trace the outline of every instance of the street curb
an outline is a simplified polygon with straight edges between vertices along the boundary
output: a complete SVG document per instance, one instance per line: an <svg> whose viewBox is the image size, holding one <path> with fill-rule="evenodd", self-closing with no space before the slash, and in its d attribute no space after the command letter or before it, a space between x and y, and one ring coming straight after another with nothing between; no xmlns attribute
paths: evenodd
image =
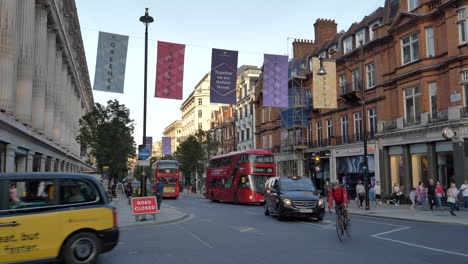
<svg viewBox="0 0 468 264"><path fill-rule="evenodd" d="M389 219L396 220L412 222L426 223L431 224L438 224L453 225L464 226L468 226L468 223L461 223L445 222L431 221L425 220L421 220L402 218L398 217L386 216L372 215L360 213L354 213L350 212L350 214L354 215L370 217L379 218Z"/></svg>
<svg viewBox="0 0 468 264"><path fill-rule="evenodd" d="M140 227L155 226L161 225L174 223L182 221L187 219L190 218L191 215L189 213L185 213L183 216L179 217L169 220L161 221L159 222L149 221L145 223L141 223L131 224L119 226L120 229L124 229Z"/></svg>

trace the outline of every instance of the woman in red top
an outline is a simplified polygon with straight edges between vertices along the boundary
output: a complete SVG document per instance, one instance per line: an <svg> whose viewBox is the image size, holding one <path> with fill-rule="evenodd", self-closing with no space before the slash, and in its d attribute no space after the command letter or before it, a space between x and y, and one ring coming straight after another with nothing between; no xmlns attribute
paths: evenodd
<svg viewBox="0 0 468 264"><path fill-rule="evenodd" d="M440 181L437 181L436 186L436 191L437 203L438 209L442 210L442 197L446 196L445 195L445 193L440 183Z"/></svg>

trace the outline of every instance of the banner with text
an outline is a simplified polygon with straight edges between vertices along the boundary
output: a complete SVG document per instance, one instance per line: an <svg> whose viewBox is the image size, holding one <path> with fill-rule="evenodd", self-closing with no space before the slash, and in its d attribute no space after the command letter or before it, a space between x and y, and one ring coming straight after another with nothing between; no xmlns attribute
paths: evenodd
<svg viewBox="0 0 468 264"><path fill-rule="evenodd" d="M155 89L155 97L181 100L183 96L183 79L184 67L185 45L166 42L158 41L157 65Z"/></svg>
<svg viewBox="0 0 468 264"><path fill-rule="evenodd" d="M151 151L152 149L152 137L146 137L145 140L145 147Z"/></svg>
<svg viewBox="0 0 468 264"><path fill-rule="evenodd" d="M236 104L236 95L237 73L238 51L225 50L217 49L212 49L211 77L210 84L210 102L213 103L232 104Z"/></svg>
<svg viewBox="0 0 468 264"><path fill-rule="evenodd" d="M288 56L264 54L264 61L263 102L263 106L276 107L288 107Z"/></svg>
<svg viewBox="0 0 468 264"><path fill-rule="evenodd" d="M129 37L105 32L99 32L98 48L97 55L95 73L94 86L92 89L102 91L119 93L123 93L126 61Z"/></svg>
<svg viewBox="0 0 468 264"><path fill-rule="evenodd" d="M313 58L313 72L312 70L313 78L313 98L313 108L318 109L328 109L337 108L337 101L336 78L336 62L323 60L323 66L327 74L322 76L318 75L317 73L320 68L320 62L319 58Z"/></svg>
<svg viewBox="0 0 468 264"><path fill-rule="evenodd" d="M171 137L162 137L162 154L165 155L172 155L171 144Z"/></svg>

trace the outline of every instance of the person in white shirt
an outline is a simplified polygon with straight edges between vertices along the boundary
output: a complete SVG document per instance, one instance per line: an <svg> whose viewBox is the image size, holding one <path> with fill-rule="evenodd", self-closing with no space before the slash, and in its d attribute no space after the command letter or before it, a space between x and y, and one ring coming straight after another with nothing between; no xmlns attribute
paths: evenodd
<svg viewBox="0 0 468 264"><path fill-rule="evenodd" d="M465 210L468 210L468 180L466 180L465 179L464 184L461 185L460 190L462 193L464 200L464 206Z"/></svg>
<svg viewBox="0 0 468 264"><path fill-rule="evenodd" d="M376 199L377 206L379 206L380 207L382 203L381 200L381 187L379 181L376 181L376 183L374 187L374 191Z"/></svg>

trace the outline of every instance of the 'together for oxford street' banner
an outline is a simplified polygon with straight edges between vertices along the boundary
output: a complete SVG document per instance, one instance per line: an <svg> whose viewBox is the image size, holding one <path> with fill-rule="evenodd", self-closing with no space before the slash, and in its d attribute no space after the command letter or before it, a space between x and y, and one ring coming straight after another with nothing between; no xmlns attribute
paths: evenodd
<svg viewBox="0 0 468 264"><path fill-rule="evenodd" d="M210 82L210 102L213 103L232 104L236 104L236 95L237 73L238 51L225 50L217 49L212 49L211 79Z"/></svg>
<svg viewBox="0 0 468 264"><path fill-rule="evenodd" d="M183 77L184 67L185 45L166 42L158 41L157 67L156 74L155 97L175 99L181 100L183 92Z"/></svg>
<svg viewBox="0 0 468 264"><path fill-rule="evenodd" d="M162 154L165 155L172 155L171 144L171 137L162 137Z"/></svg>
<svg viewBox="0 0 468 264"><path fill-rule="evenodd" d="M336 78L336 63L333 61L323 60L323 66L327 74L322 76L318 75L317 73L320 67L320 58L313 58L312 66L313 70L312 72L313 76L313 108L320 109L333 109L337 108L337 101Z"/></svg>
<svg viewBox="0 0 468 264"><path fill-rule="evenodd" d="M129 37L105 32L99 32L98 48L96 64L94 86L92 89L102 91L119 93L123 93L126 62L128 43Z"/></svg>
<svg viewBox="0 0 468 264"><path fill-rule="evenodd" d="M276 107L288 107L288 56L264 54L264 73L263 102L263 106Z"/></svg>

